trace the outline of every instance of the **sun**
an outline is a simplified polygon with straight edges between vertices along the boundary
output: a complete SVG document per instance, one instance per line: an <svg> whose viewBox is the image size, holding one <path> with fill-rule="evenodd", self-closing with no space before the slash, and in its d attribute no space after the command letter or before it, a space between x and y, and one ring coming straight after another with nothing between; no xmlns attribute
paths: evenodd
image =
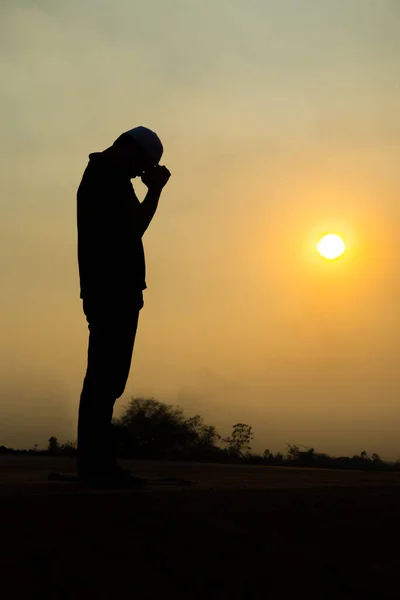
<svg viewBox="0 0 400 600"><path fill-rule="evenodd" d="M324 236L317 244L317 249L321 256L329 260L333 260L338 258L344 254L345 250L345 244L342 238L338 235L333 233Z"/></svg>

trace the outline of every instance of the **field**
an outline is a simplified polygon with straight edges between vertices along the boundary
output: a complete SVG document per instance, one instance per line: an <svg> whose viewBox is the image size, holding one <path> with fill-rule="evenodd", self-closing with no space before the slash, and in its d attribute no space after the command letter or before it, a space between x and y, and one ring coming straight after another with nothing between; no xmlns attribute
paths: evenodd
<svg viewBox="0 0 400 600"><path fill-rule="evenodd" d="M137 492L94 491L81 488L76 484L47 482L47 473L52 470L74 471L74 460L5 456L0 458L1 544L1 590L3 598L77 599L129 597L138 599L167 598L215 598L320 599L400 599L400 558L399 547L400 525L400 474L329 470L149 462L126 462L134 473L151 478L171 476L188 479L195 483L191 487L153 486Z"/></svg>

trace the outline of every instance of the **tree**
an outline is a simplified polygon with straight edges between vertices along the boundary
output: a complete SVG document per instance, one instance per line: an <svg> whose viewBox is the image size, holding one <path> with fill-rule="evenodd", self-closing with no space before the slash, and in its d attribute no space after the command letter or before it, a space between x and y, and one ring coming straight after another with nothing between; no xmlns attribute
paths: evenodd
<svg viewBox="0 0 400 600"><path fill-rule="evenodd" d="M183 432L185 419L181 408L162 403L153 398L136 398L131 400L124 413L119 420L114 421L117 435L119 433L120 440L131 455L162 457L167 453L175 450L182 445Z"/></svg>
<svg viewBox="0 0 400 600"><path fill-rule="evenodd" d="M316 456L314 448L307 448L306 450L302 451L299 452L298 460L302 463L307 465L311 465L315 462Z"/></svg>
<svg viewBox="0 0 400 600"><path fill-rule="evenodd" d="M195 415L195 416L187 419L184 423L188 433L188 443L192 446L200 446L204 447L211 446L215 446L220 437L215 427L211 425L205 425L203 419L200 415Z"/></svg>
<svg viewBox="0 0 400 600"><path fill-rule="evenodd" d="M298 446L296 445L287 444L287 449L288 447L287 454L287 459L290 461L296 461L299 459L300 455L300 450Z"/></svg>
<svg viewBox="0 0 400 600"><path fill-rule="evenodd" d="M163 403L153 398L133 398L121 418L113 421L115 435L118 451L121 456L137 456L159 458L178 455L196 456L206 455L217 450L215 445L219 438L216 428L210 425L206 425L199 414L186 419L181 408Z"/></svg>
<svg viewBox="0 0 400 600"><path fill-rule="evenodd" d="M252 432L252 427L243 423L239 423L235 425L234 424L232 433L230 437L223 439L224 443L228 444L228 452L234 454L241 456L245 451L251 450L251 442L254 436Z"/></svg>
<svg viewBox="0 0 400 600"><path fill-rule="evenodd" d="M59 452L67 456L73 456L76 454L77 450L77 442L75 441L67 441L59 447Z"/></svg>
<svg viewBox="0 0 400 600"><path fill-rule="evenodd" d="M48 452L53 455L58 453L60 449L58 441L56 437L52 436L53 437L50 437L48 445Z"/></svg>

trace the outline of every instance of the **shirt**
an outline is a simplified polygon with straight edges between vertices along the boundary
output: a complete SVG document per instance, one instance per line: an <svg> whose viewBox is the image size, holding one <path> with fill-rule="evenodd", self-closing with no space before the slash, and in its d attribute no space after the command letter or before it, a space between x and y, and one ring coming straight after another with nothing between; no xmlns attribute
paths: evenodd
<svg viewBox="0 0 400 600"><path fill-rule="evenodd" d="M77 192L78 259L80 284L80 298L108 296L114 294L128 294L140 291L147 288L145 279L146 275L145 258L140 225L140 203L135 193L129 177L124 174L111 164L107 156L100 152L89 154L89 162L85 170Z"/></svg>

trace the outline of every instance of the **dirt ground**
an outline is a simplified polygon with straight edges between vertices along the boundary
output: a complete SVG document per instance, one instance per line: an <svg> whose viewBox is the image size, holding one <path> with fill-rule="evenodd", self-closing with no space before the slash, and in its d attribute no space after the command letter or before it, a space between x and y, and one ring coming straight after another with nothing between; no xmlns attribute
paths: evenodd
<svg viewBox="0 0 400 600"><path fill-rule="evenodd" d="M400 599L400 474L347 471L150 462L126 462L134 473L146 477L183 477L195 483L190 487L152 485L141 491L124 492L88 490L73 484L46 481L51 470L75 471L74 460L0 456L0 590L3 598L71 600L126 597L138 599L182 598L189 599L287 599Z"/></svg>

